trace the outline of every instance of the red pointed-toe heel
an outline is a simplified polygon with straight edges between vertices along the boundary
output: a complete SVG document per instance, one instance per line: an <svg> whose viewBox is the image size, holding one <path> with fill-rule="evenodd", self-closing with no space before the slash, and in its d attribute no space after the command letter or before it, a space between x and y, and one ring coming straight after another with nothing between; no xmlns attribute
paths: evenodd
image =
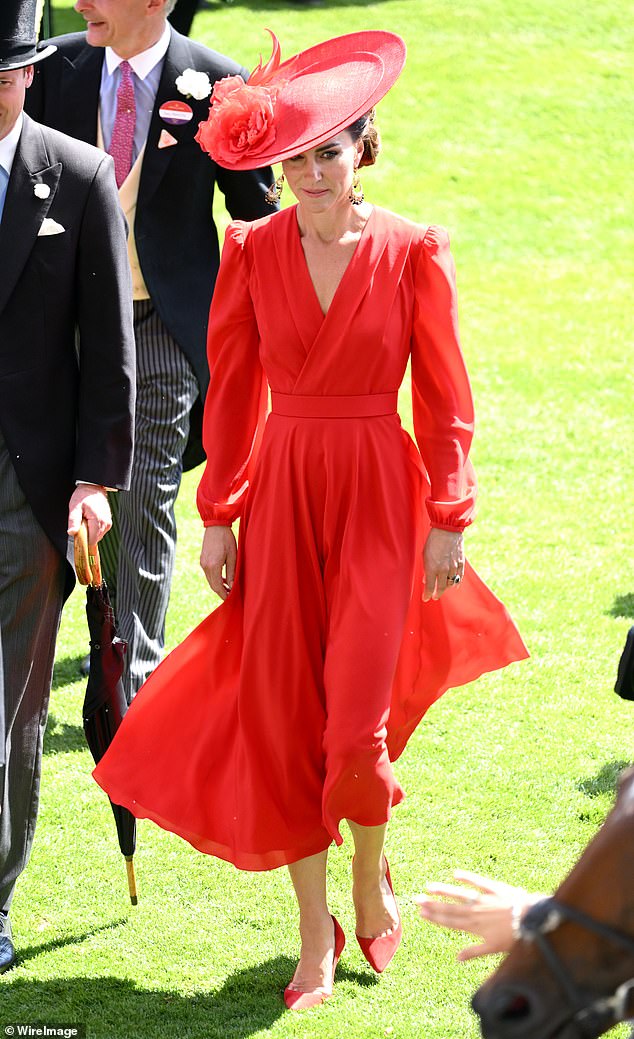
<svg viewBox="0 0 634 1039"><path fill-rule="evenodd" d="M357 932L356 937L362 952L369 965L378 973L382 973L390 962L399 946L402 938L402 923L395 896L390 874L389 866L386 858L386 878L394 899L398 918L398 924L390 933L377 937L371 938L360 936Z"/></svg>
<svg viewBox="0 0 634 1039"><path fill-rule="evenodd" d="M287 1009L295 1011L308 1009L323 1004L332 994L332 988L337 964L345 945L345 935L340 925L334 916L332 916L334 931L334 954L332 972L332 981L330 990L321 987L311 990L301 990L293 987L292 981L284 990L284 1001Z"/></svg>

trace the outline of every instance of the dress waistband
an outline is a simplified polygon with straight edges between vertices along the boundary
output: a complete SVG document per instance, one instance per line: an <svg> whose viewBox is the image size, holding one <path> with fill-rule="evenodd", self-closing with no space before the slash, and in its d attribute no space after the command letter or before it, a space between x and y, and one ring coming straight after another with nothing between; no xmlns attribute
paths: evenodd
<svg viewBox="0 0 634 1039"><path fill-rule="evenodd" d="M271 390L272 413L288 417L315 418L336 418L377 417L395 414L397 410L398 391L373 394L345 396L309 396L281 393Z"/></svg>

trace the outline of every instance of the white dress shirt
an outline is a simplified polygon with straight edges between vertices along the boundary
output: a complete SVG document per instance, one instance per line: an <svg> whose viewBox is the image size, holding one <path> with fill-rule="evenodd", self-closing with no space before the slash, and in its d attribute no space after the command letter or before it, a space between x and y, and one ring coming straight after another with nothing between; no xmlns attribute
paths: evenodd
<svg viewBox="0 0 634 1039"><path fill-rule="evenodd" d="M0 140L0 164L8 175L10 175L23 124L23 115L21 112L13 128L5 137Z"/></svg>

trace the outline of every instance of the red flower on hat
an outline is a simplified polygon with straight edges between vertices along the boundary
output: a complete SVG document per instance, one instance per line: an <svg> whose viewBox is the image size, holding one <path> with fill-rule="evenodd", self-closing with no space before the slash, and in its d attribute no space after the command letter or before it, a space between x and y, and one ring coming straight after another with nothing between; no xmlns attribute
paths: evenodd
<svg viewBox="0 0 634 1039"><path fill-rule="evenodd" d="M246 83L238 76L228 76L216 82L213 89L208 119L200 124L195 138L204 150L221 165L229 164L246 151L255 156L271 147L276 137L274 121L276 99L280 88L286 80L276 80L276 74L280 61L280 45L272 32L273 50L271 59L263 66L261 61Z"/></svg>
<svg viewBox="0 0 634 1039"><path fill-rule="evenodd" d="M203 149L219 164L230 163L247 150L254 155L271 146L275 140L274 113L276 89L262 87L248 87L240 77L228 77L215 85L208 119L200 123L196 139Z"/></svg>
<svg viewBox="0 0 634 1039"><path fill-rule="evenodd" d="M254 156L270 147L275 139L275 129L273 123L276 90L265 86L247 86L239 76L229 76L214 85L208 119L200 125L195 137L201 148L221 165L225 162L229 163L247 151Z"/></svg>

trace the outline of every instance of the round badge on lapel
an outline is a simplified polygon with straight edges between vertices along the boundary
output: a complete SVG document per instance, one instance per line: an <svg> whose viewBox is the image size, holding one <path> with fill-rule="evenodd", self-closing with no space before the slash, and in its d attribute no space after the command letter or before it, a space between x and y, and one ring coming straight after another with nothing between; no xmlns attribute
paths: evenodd
<svg viewBox="0 0 634 1039"><path fill-rule="evenodd" d="M159 116L165 122L172 125L177 125L189 122L193 116L193 111L190 105L182 101L174 100L163 103L159 110Z"/></svg>

